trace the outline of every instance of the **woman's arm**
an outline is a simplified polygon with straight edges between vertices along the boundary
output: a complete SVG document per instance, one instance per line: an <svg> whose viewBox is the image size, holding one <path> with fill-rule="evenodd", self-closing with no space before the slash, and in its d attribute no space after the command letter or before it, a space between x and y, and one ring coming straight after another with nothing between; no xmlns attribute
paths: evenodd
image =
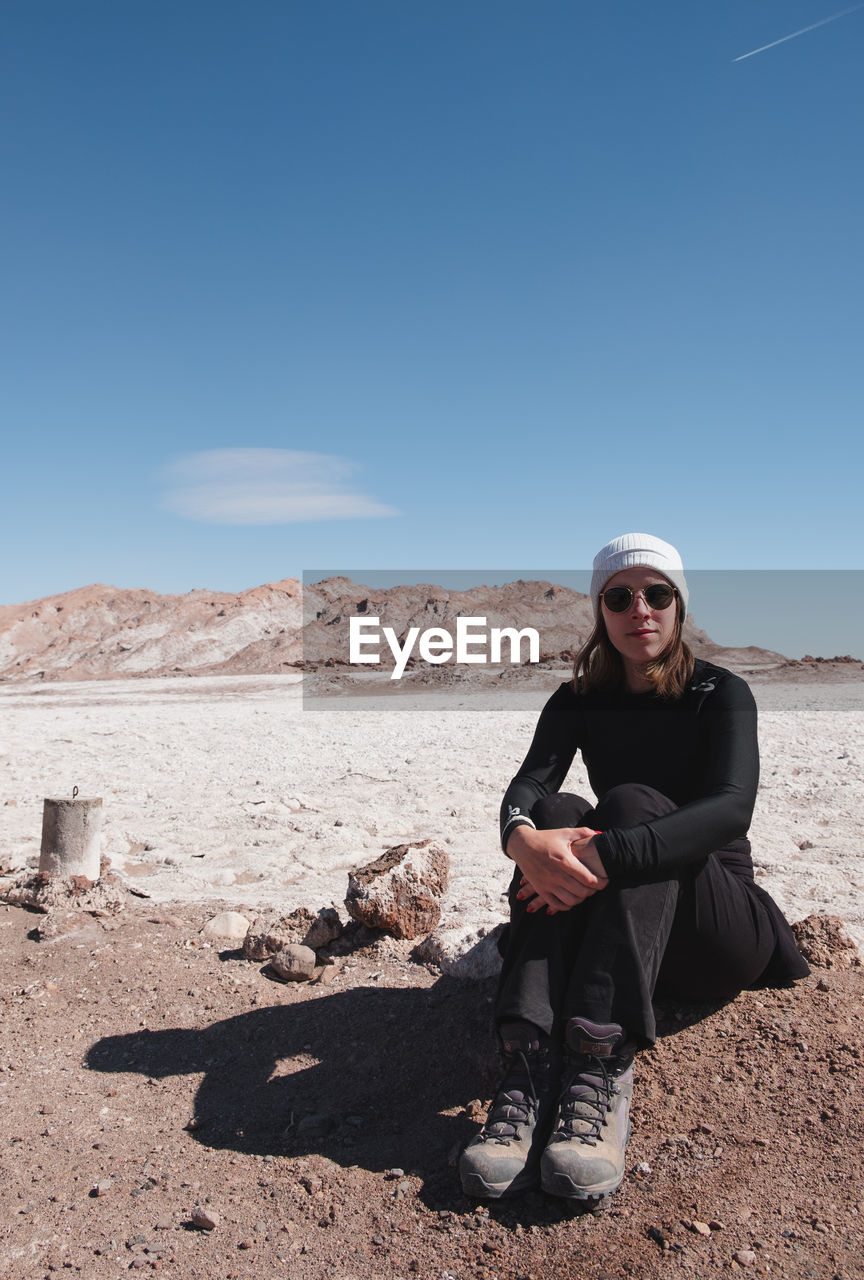
<svg viewBox="0 0 864 1280"><path fill-rule="evenodd" d="M565 683L552 695L541 712L529 751L506 790L500 810L500 832L502 847L509 857L509 839L517 828L533 829L530 811L538 800L558 791L568 772L578 746L577 725L578 717L574 715L572 687Z"/></svg>
<svg viewBox="0 0 864 1280"><path fill-rule="evenodd" d="M565 828L537 831L529 813L539 799L558 791L568 772L578 746L578 715L574 706L572 686L564 684L552 695L541 713L529 751L505 793L500 816L502 849L519 867L523 875L523 887L518 896L523 899L533 898L528 910L535 911L545 907L551 911L566 910L580 903L607 883L599 857L591 843L595 834L591 828ZM588 851L585 860L580 855L582 851Z"/></svg>
<svg viewBox="0 0 864 1280"><path fill-rule="evenodd" d="M643 878L702 858L747 833L755 800L759 771L755 699L744 681L730 673L726 674L705 697L697 713L704 764L700 796L668 815L630 828L611 829L596 838L596 848L610 878Z"/></svg>

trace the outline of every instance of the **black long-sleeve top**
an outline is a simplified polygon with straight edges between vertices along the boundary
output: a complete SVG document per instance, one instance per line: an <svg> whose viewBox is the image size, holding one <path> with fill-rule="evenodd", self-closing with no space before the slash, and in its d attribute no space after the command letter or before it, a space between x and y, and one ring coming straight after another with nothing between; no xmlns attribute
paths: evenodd
<svg viewBox="0 0 864 1280"><path fill-rule="evenodd" d="M746 682L727 670L697 658L689 685L681 699L664 700L651 693L614 692L577 694L570 682L563 683L548 701L540 717L529 752L506 791L501 808L502 845L520 819L528 818L535 801L560 789L577 751L581 752L594 793L599 798L612 787L627 782L653 786L679 806L675 812L629 828L608 829L594 839L607 876L634 881L702 859L714 851L729 871L743 879L751 895L768 911L776 941L774 953L762 977L762 982L784 983L806 976L810 969L798 951L790 926L772 898L755 882L747 832L755 801L759 770L755 701Z"/></svg>
<svg viewBox="0 0 864 1280"><path fill-rule="evenodd" d="M747 833L755 799L759 772L755 702L747 684L731 672L698 659L686 692L679 700L662 699L652 693L613 692L577 694L570 682L562 684L548 701L540 717L529 752L505 793L501 813L501 832L519 814L528 814L537 800L560 789L577 751L581 752L594 794L600 797L613 786L627 782L651 785L679 806L675 812L631 828L606 830L596 838L596 848L609 877L635 878L702 858L723 848L726 860L752 876Z"/></svg>

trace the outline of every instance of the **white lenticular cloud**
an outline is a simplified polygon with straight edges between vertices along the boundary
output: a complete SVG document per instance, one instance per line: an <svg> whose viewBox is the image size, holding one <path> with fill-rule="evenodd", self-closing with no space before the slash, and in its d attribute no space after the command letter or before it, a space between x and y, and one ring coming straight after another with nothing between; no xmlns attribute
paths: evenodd
<svg viewBox="0 0 864 1280"><path fill-rule="evenodd" d="M395 509L351 488L347 478L359 468L356 462L334 455L279 449L233 448L187 454L172 462L165 472L168 484L163 504L176 514L193 521L221 524L273 524L342 519L377 518L401 514Z"/></svg>

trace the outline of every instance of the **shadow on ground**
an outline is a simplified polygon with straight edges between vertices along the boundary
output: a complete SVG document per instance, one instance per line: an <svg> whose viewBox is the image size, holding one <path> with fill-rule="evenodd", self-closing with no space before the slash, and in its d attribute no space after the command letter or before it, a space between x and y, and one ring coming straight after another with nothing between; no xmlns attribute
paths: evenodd
<svg viewBox="0 0 864 1280"><path fill-rule="evenodd" d="M461 1111L469 1099L492 1095L497 1069L490 1017L494 984L465 984L443 976L433 987L404 989L360 987L290 1004L257 1009L201 1028L178 1028L103 1038L92 1046L85 1059L88 1069L109 1073L135 1073L156 1079L203 1072L190 1129L195 1139L207 1147L263 1156L322 1155L344 1166L356 1165L375 1172L398 1168L423 1180L423 1198L433 1206L464 1207L454 1166L457 1151L477 1131L478 1121ZM680 1008L661 1018L662 1033L669 1034L708 1012L703 1009L689 1017ZM550 1208L538 1199L525 1220L546 1219Z"/></svg>
<svg viewBox="0 0 864 1280"><path fill-rule="evenodd" d="M421 1178L438 1204L447 1184L455 1190L455 1174L446 1157L456 1144L466 1141L477 1128L467 1116L442 1114L489 1090L495 1059L490 1024L490 988L442 978L431 989L362 987L292 1004L257 1009L203 1028L178 1028L107 1037L93 1044L84 1061L91 1070L113 1073L137 1073L154 1079L204 1072L195 1102L193 1137L208 1147L260 1155L297 1156L316 1152L344 1166L358 1165L375 1172L397 1167Z"/></svg>

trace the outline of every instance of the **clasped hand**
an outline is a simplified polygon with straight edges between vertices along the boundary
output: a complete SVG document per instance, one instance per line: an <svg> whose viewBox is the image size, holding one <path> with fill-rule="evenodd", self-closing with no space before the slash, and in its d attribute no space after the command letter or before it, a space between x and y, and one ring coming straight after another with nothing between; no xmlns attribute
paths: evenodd
<svg viewBox="0 0 864 1280"><path fill-rule="evenodd" d="M522 872L521 885L517 895L520 901L529 901L528 912L535 912L545 908L549 914L571 909L608 885L608 880L594 840L595 832L587 827L536 830L526 825L516 827L507 844L507 852Z"/></svg>

